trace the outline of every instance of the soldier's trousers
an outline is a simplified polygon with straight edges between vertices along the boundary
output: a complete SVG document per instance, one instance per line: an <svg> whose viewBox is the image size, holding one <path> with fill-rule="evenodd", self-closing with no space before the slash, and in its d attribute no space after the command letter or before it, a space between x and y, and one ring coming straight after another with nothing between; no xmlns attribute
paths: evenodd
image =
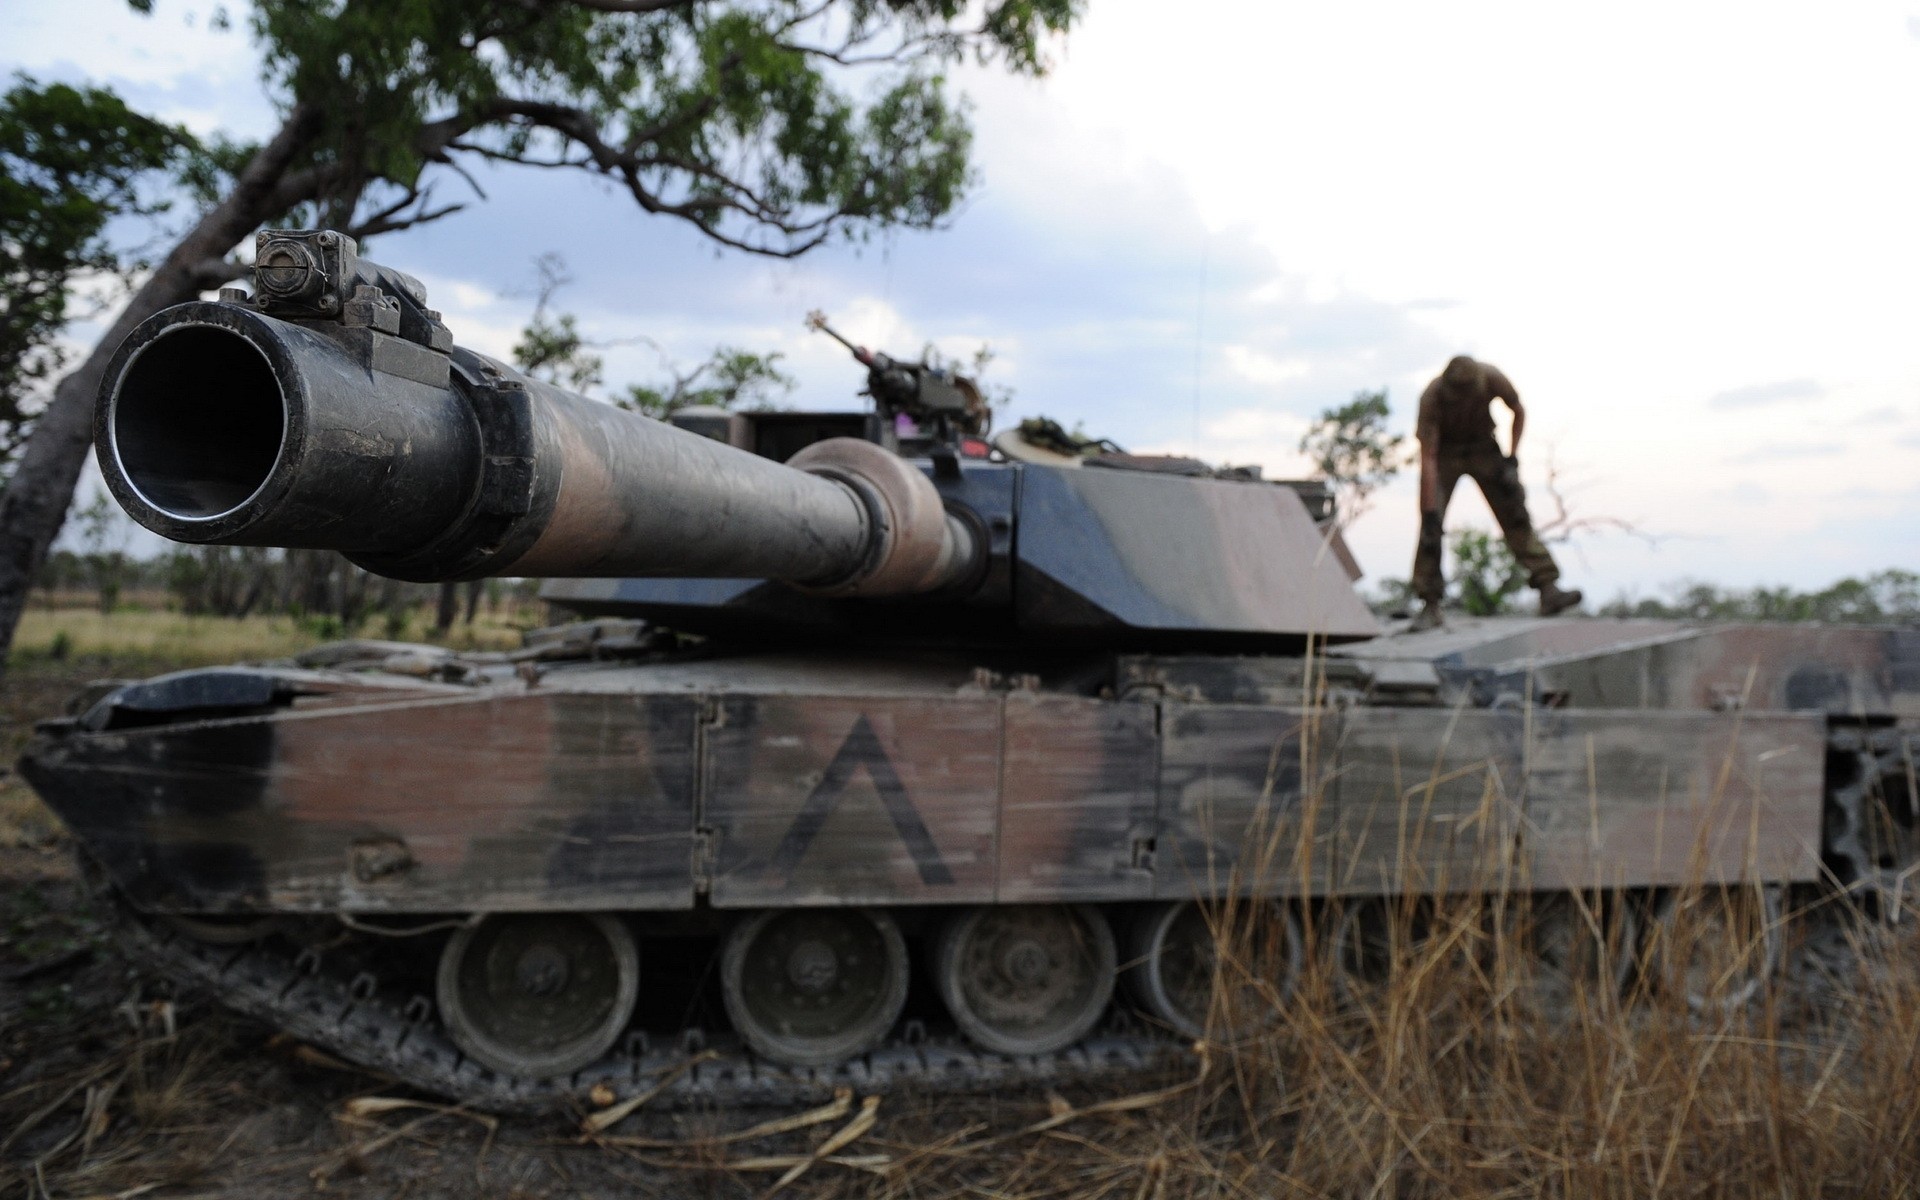
<svg viewBox="0 0 1920 1200"><path fill-rule="evenodd" d="M1460 477L1469 476L1478 484L1516 561L1528 572L1529 586L1540 589L1559 580L1558 567L1532 526L1518 472L1498 450L1497 444L1491 443L1450 452L1443 448L1438 457L1438 495L1443 518ZM1441 539L1423 535L1418 544L1413 570L1413 590L1421 599L1437 602L1444 594Z"/></svg>

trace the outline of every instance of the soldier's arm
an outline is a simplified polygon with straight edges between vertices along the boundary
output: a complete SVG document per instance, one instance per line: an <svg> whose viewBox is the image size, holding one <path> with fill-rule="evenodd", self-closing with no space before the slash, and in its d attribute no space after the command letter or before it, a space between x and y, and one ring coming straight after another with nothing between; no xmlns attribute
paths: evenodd
<svg viewBox="0 0 1920 1200"><path fill-rule="evenodd" d="M1525 424L1525 409L1516 389L1505 375L1494 368L1487 367L1487 378L1492 395L1506 404L1512 412L1510 435L1509 456L1517 459L1518 450Z"/></svg>
<svg viewBox="0 0 1920 1200"><path fill-rule="evenodd" d="M1419 500L1421 513L1438 512L1440 507L1438 493L1438 452L1440 439L1437 400L1434 386L1430 384L1422 394L1418 409L1416 435L1419 442Z"/></svg>

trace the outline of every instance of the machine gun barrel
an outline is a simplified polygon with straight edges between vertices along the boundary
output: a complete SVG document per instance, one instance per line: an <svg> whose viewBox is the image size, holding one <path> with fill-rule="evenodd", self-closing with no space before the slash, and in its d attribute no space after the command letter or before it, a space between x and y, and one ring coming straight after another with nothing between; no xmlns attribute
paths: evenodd
<svg viewBox="0 0 1920 1200"><path fill-rule="evenodd" d="M966 581L981 553L971 525L947 513L931 481L917 468L878 446L852 438L817 442L786 465L528 378L495 361L452 347L436 315L421 309L439 335L425 344L398 336L393 298L364 283L343 300L300 302L346 318L291 320L268 314L269 299L188 303L158 314L132 332L108 368L95 418L96 445L109 488L136 522L183 543L337 549L375 572L418 582L488 576L690 576L777 579L829 594L906 594L936 590Z"/></svg>
<svg viewBox="0 0 1920 1200"><path fill-rule="evenodd" d="M815 309L807 315L805 323L808 328L824 333L849 351L857 362L871 369L881 369L887 364L880 361L886 356L875 354L866 347L855 344L830 326L824 312Z"/></svg>

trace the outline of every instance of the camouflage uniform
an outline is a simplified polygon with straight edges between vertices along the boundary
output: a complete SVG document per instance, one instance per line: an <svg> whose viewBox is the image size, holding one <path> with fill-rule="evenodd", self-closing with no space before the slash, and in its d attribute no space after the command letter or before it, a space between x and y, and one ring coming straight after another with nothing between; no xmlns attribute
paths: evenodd
<svg viewBox="0 0 1920 1200"><path fill-rule="evenodd" d="M1437 442L1439 515L1442 519L1459 478L1470 476L1481 489L1517 562L1528 572L1529 587L1552 588L1561 572L1532 526L1515 459L1502 454L1497 444L1490 404L1497 399L1516 400L1517 392L1504 374L1488 364L1474 363L1477 378L1465 387L1450 386L1444 374L1430 383L1421 396L1417 432L1424 449ZM1416 553L1412 581L1416 596L1436 604L1444 593L1441 520L1424 522Z"/></svg>

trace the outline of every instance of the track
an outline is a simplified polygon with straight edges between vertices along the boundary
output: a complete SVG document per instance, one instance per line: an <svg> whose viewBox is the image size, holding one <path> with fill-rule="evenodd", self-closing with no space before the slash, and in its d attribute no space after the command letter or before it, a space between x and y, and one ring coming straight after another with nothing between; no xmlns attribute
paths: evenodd
<svg viewBox="0 0 1920 1200"><path fill-rule="evenodd" d="M1019 1058L983 1053L952 1037L898 1039L868 1054L832 1067L793 1069L758 1059L728 1034L682 1036L682 1045L662 1046L634 1036L626 1048L568 1076L542 1081L505 1077L463 1055L441 1030L426 997L398 998L368 974L342 981L311 955L295 958L266 945L220 946L199 942L116 904L116 933L129 956L141 965L178 983L211 991L226 1006L275 1026L319 1048L413 1086L480 1109L498 1112L531 1112L580 1105L598 1084L624 1097L659 1088L654 1103L669 1106L787 1105L828 1100L842 1086L870 1095L905 1086L929 1092L981 1092L1009 1087L1107 1081L1150 1073L1194 1061L1185 1046L1160 1035L1110 1025L1058 1054Z"/></svg>
<svg viewBox="0 0 1920 1200"><path fill-rule="evenodd" d="M824 1101L845 1086L867 1095L907 1087L926 1092L967 1093L1017 1087L1115 1081L1193 1063L1188 1045L1145 1026L1118 1004L1095 1034L1053 1055L1007 1056L978 1050L953 1033L926 1035L911 1021L897 1037L870 1053L828 1067L792 1068L755 1056L730 1032L687 1031L669 1042L631 1033L621 1049L570 1075L543 1080L503 1075L463 1054L444 1032L427 996L405 994L364 970L330 970L315 949L291 953L270 941L221 946L195 939L137 912L103 888L119 939L133 961L178 983L207 990L227 1005L347 1060L426 1091L491 1112L525 1112L577 1106L599 1085L622 1097L652 1091L660 1106L771 1106ZM1912 796L1912 746L1899 731L1841 728L1830 735L1831 754L1851 767L1829 783L1827 851L1842 887L1884 920L1894 920L1915 902L1916 816Z"/></svg>

